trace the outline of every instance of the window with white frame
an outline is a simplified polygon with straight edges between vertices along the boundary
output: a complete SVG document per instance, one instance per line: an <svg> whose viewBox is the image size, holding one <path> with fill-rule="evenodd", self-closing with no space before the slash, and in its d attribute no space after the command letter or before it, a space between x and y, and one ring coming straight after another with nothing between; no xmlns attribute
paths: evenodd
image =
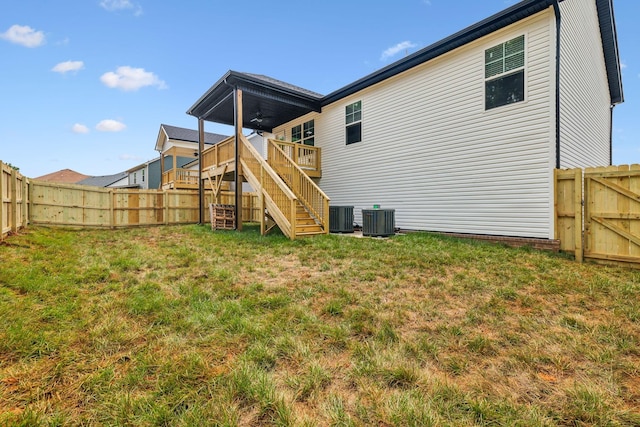
<svg viewBox="0 0 640 427"><path fill-rule="evenodd" d="M525 61L525 36L522 35L493 47L489 49L485 50L485 110L491 109L513 103L524 101Z"/></svg>
<svg viewBox="0 0 640 427"><path fill-rule="evenodd" d="M314 120L309 120L311 121L306 122L301 125L294 126L291 130L291 141L301 143L307 145L313 146L314 144L315 129Z"/></svg>
<svg viewBox="0 0 640 427"><path fill-rule="evenodd" d="M314 146L314 142L315 130L314 120L310 120L310 121L304 123L303 126L303 130L302 134L303 144L311 146Z"/></svg>
<svg viewBox="0 0 640 427"><path fill-rule="evenodd" d="M362 101L357 101L357 102L350 104L346 106L346 114L345 118L346 128L346 143L347 145L359 142L362 140Z"/></svg>

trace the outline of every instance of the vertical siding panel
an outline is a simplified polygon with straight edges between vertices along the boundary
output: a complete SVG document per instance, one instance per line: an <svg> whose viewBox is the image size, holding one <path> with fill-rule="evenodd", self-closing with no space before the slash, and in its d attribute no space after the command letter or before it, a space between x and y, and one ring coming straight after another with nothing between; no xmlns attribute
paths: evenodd
<svg viewBox="0 0 640 427"><path fill-rule="evenodd" d="M355 221L361 223L361 209L380 203L382 208L395 208L396 226L409 229L529 237L552 238L553 175L550 160L553 156L553 91L551 77L556 67L549 60L553 14L547 10L323 108L322 114L315 116L316 145L322 148L323 175L319 183L335 205L354 205ZM522 34L526 36L526 101L484 111L484 50ZM362 99L362 142L345 146L345 106ZM302 120L297 120L273 131L288 129Z"/></svg>
<svg viewBox="0 0 640 427"><path fill-rule="evenodd" d="M561 97L561 167L566 168L604 166L610 164L610 132L611 126L610 107L611 103L595 0L568 0L560 3L562 21L561 38L561 75L560 79Z"/></svg>

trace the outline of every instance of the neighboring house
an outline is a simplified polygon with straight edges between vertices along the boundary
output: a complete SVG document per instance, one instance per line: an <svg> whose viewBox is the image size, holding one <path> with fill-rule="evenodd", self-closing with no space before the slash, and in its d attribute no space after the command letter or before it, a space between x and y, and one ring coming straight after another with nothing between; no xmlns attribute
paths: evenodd
<svg viewBox="0 0 640 427"><path fill-rule="evenodd" d="M130 186L128 180L128 172L121 172L116 174L111 175L99 176L95 176L87 178L81 181L77 182L78 185L82 185L100 187L123 188L138 188L135 186Z"/></svg>
<svg viewBox="0 0 640 427"><path fill-rule="evenodd" d="M229 71L187 111L198 119L234 125L234 102L242 106L243 128L264 130L276 138L319 147L322 151L322 174L317 181L334 205L354 205L357 223L361 221L360 210L375 205L395 209L396 225L404 229L554 239L554 168L586 167L611 164L612 107L624 101L612 0L523 0L503 11L325 96L264 76ZM243 97L234 99L234 88L242 90Z"/></svg>
<svg viewBox="0 0 640 427"><path fill-rule="evenodd" d="M89 178L89 176L77 172L70 169L65 169L45 175L32 179L36 180L50 182L55 183L74 184L85 179Z"/></svg>
<svg viewBox="0 0 640 427"><path fill-rule="evenodd" d="M128 184L131 186L136 186L141 189L159 189L161 184L161 175L160 158L158 157L136 166L128 170L127 169L128 179Z"/></svg>
<svg viewBox="0 0 640 427"><path fill-rule="evenodd" d="M181 170L183 166L196 160L198 155L199 135L197 130L187 129L164 124L161 123L155 147L155 150L159 152L162 162L158 161L157 164L160 168L160 183L158 187L152 186L148 188L177 188L180 186L175 179L180 177ZM227 136L208 132L204 132L204 145L205 149L214 145L229 137ZM184 182L185 188L193 187L193 179L188 179ZM155 170L146 172L148 177L150 173L155 173ZM181 176L191 176L186 173ZM197 189L197 178L195 186ZM197 170L195 175L197 177Z"/></svg>

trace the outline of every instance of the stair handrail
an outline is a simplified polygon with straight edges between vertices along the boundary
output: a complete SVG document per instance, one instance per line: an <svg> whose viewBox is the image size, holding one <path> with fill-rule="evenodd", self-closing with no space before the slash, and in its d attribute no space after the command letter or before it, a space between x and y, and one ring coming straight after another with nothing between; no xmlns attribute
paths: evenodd
<svg viewBox="0 0 640 427"><path fill-rule="evenodd" d="M243 168L243 172L252 186L260 188L270 210L271 215L274 219L282 231L291 239L295 239L296 231L295 227L296 217L296 206L298 198L285 182L258 152L244 135L240 135L240 140L242 144L241 156L240 160ZM259 170L253 170L251 166L251 162L255 162L259 166ZM274 185L267 185L269 181ZM274 191L281 193L274 195ZM278 212L272 212L275 208Z"/></svg>
<svg viewBox="0 0 640 427"><path fill-rule="evenodd" d="M330 199L320 188L304 171L299 165L278 146L278 141L272 139L268 139L268 158L273 161L267 161L282 177L290 185L293 192L322 226L325 233L329 233L329 203ZM284 166L276 159L272 159L272 153L284 159L286 163ZM290 168L292 171L290 181L287 172L284 168Z"/></svg>

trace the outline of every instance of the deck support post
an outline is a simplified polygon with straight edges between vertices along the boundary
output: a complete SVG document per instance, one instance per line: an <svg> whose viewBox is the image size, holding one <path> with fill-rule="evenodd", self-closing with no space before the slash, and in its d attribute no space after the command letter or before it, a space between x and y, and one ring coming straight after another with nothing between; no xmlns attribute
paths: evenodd
<svg viewBox="0 0 640 427"><path fill-rule="evenodd" d="M199 136L198 155L198 181L199 203L199 224L201 225L205 224L204 215L205 210L203 178L202 173L202 154L204 150L204 142L205 138L204 127L204 123L203 119L199 118L198 121L198 132Z"/></svg>
<svg viewBox="0 0 640 427"><path fill-rule="evenodd" d="M234 178L235 184L235 206L236 230L241 231L242 229L242 194L243 176L241 162L240 162L242 155L242 143L241 139L242 135L243 115L243 107L242 90L237 88L234 89L235 94L234 98L235 116L235 174Z"/></svg>

